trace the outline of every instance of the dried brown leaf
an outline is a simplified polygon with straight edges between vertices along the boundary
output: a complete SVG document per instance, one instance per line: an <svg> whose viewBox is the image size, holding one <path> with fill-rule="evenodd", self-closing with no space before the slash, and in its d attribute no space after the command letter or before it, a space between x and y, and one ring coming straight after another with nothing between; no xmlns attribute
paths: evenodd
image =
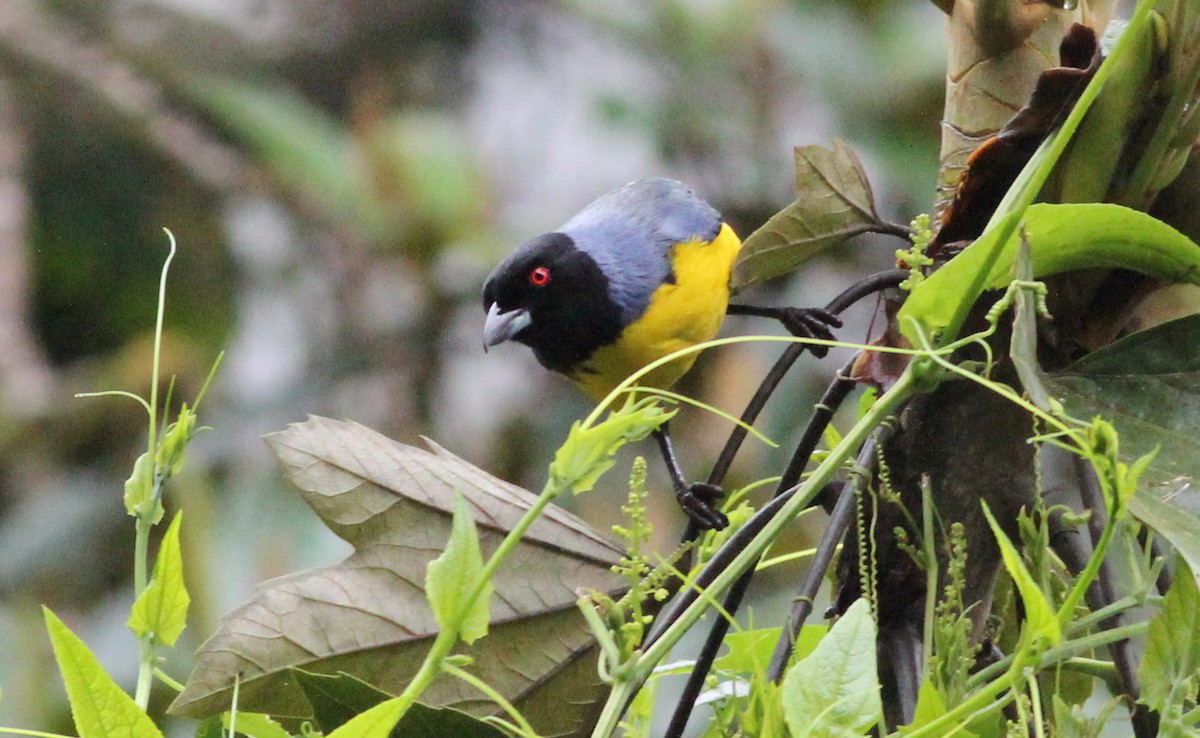
<svg viewBox="0 0 1200 738"><path fill-rule="evenodd" d="M437 627L423 592L426 565L442 551L449 534L455 489L461 493L473 512L485 556L489 555L536 498L530 492L495 478L430 441L430 451L394 442L358 424L314 417L265 438L303 498L332 530L355 547L353 554L336 564L263 582L252 600L224 617L220 628L201 649L188 685L172 706L173 713L200 718L228 708L234 675L241 675L240 708L283 716L310 717L311 709L289 670L291 666L326 674L349 673L388 692L398 693L419 667ZM598 693L592 639L574 603L579 586L618 594L624 582L609 570L622 551L573 515L551 505L494 577L491 635L462 650L475 658L474 671L519 707L543 733L572 734L586 723L589 698ZM450 706L475 714L492 714L496 708L461 682L442 677L421 698L429 704Z"/></svg>

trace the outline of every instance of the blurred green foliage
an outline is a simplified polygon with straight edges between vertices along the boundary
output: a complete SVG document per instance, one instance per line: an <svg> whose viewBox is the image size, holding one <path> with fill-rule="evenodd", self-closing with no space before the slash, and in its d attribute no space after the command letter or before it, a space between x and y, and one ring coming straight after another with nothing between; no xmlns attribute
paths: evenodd
<svg viewBox="0 0 1200 738"><path fill-rule="evenodd" d="M792 146L843 137L863 156L883 214L904 220L930 202L936 169L944 39L932 5L905 1L661 0L646 4L365 0L229 3L216 15L201 2L4 0L0 16L0 113L9 107L21 125L0 131L0 151L17 150L19 166L0 170L0 208L23 199L28 213L9 236L0 228L0 254L24 258L27 299L0 317L26 326L36 354L16 371L0 363L0 397L37 396L32 410L0 402L0 599L0 691L0 724L65 729L59 688L18 666L45 662L49 645L27 626L29 597L57 593L74 604L55 608L94 646L105 665L131 684L132 640L105 603L127 597L132 526L120 514L121 480L144 443L134 409L112 401L69 400L74 392L110 388L144 391L164 225L181 241L167 296L165 374L179 373L184 397L194 394L218 349L230 350L201 422L216 429L198 436L187 474L165 502L189 509L184 545L196 605L179 654L186 654L259 580L336 558L341 549L289 495L258 436L313 412L353 418L399 438L427 434L502 476L536 487L582 401L525 355L478 350L478 286L498 256L571 212L537 200L548 189L578 206L613 183L596 181L612 155L603 141L637 141L645 170L621 172L625 180L663 173L693 182L746 235L791 199ZM705 359L683 389L737 409L770 356L733 352ZM775 285L774 300L796 287L829 295L858 270L888 262L890 249L866 244L837 250L800 282ZM618 85L571 77L566 90L546 90L547 78L579 53L595 65L637 70ZM677 431L685 465L712 457L728 427L702 417ZM824 367L792 381L792 405L763 420L779 441L825 379ZM508 148L554 153L561 139L579 166L555 182L534 162L511 165L499 154ZM580 499L599 528L618 518L618 487ZM489 67L515 59L526 65L496 99L482 95ZM527 128L498 142L488 134L538 104ZM667 495L658 495L661 540L680 524ZM511 215L534 211L539 223L522 223ZM747 468L766 457L750 450ZM504 104L474 108L486 97Z"/></svg>

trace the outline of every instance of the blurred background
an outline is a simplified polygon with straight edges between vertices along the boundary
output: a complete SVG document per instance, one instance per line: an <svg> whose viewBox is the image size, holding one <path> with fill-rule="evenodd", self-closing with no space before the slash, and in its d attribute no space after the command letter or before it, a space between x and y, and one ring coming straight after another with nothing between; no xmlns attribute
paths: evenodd
<svg viewBox="0 0 1200 738"><path fill-rule="evenodd" d="M348 551L285 485L261 436L314 413L357 421L414 444L423 434L505 479L536 489L571 422L591 409L567 382L540 369L529 350L512 344L482 353L480 286L493 265L524 240L554 228L597 195L633 179L664 175L684 180L718 208L744 237L792 199L792 146L845 139L863 158L882 214L903 223L930 206L935 182L944 67L943 20L933 4L900 0L593 0L2 0L0 17L0 726L73 732L37 605L59 612L124 685L135 681L136 647L124 624L132 598L133 523L122 508L122 483L145 444L145 413L126 398L76 399L74 393L106 389L148 392L157 282L170 228L180 243L167 290L163 375L178 377L176 397L191 401L220 350L227 355L200 413L204 426L166 500L168 510L187 509L183 540L193 604L188 630L164 668L184 680L195 648L265 578L338 560ZM749 441L730 481L740 485L778 472L809 408L846 354L804 359L760 424L784 449ZM889 267L896 242L857 239L746 298L760 303L818 305L869 271ZM759 345L708 353L683 390L736 415L780 348ZM601 531L618 521L630 461L637 452L650 459L657 532L666 551L683 525L652 443L627 451L600 489L569 504ZM692 478L703 478L731 426L695 409L673 425L684 466ZM774 622L799 569L792 565L761 583L755 622ZM848 317L847 341L867 338L871 309ZM780 333L775 325L730 320L726 333Z"/></svg>

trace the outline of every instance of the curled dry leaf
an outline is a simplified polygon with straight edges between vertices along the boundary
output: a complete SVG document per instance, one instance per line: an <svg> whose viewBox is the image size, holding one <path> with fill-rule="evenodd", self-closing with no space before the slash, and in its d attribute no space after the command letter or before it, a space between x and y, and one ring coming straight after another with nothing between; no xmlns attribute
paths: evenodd
<svg viewBox="0 0 1200 738"><path fill-rule="evenodd" d="M229 708L234 675L240 675L240 708L280 716L311 717L311 709L290 668L328 674L349 673L389 693L398 693L420 665L438 629L423 590L427 564L440 553L448 540L456 489L471 509L487 557L536 499L533 494L490 475L430 441L430 451L397 443L359 424L313 417L266 437L288 477L316 513L335 533L356 547L354 553L337 564L277 578L261 584L252 600L225 616L218 630L201 649L187 687L170 708L176 714L199 718ZM595 672L593 641L575 605L577 587L593 588L619 596L624 581L609 570L621 554L620 548L562 509L550 505L495 575L490 636L461 651L476 659L471 669L515 704L543 734L571 735L586 725L592 696L602 694ZM479 714L493 714L497 709L464 683L442 676L422 697L422 701Z"/></svg>
<svg viewBox="0 0 1200 738"><path fill-rule="evenodd" d="M928 250L930 256L945 258L943 251L948 244L972 240L980 235L1010 186L1046 136L1060 124L1099 66L1099 46L1092 28L1074 24L1060 45L1061 65L1046 70L1039 77L1028 102L992 137L979 146L967 160L952 201L941 215L939 230Z"/></svg>

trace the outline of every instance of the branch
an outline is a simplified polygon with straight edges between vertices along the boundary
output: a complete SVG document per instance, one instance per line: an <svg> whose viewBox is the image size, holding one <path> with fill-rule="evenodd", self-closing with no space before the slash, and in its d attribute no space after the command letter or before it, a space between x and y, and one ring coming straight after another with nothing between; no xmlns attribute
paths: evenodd
<svg viewBox="0 0 1200 738"><path fill-rule="evenodd" d="M4 0L0 5L0 54L22 64L38 67L85 93L137 131L158 151L187 170L197 180L223 193L242 188L250 178L250 169L236 150L216 140L195 123L169 110L160 86L108 51L92 42L76 29L45 13L29 0Z"/></svg>

